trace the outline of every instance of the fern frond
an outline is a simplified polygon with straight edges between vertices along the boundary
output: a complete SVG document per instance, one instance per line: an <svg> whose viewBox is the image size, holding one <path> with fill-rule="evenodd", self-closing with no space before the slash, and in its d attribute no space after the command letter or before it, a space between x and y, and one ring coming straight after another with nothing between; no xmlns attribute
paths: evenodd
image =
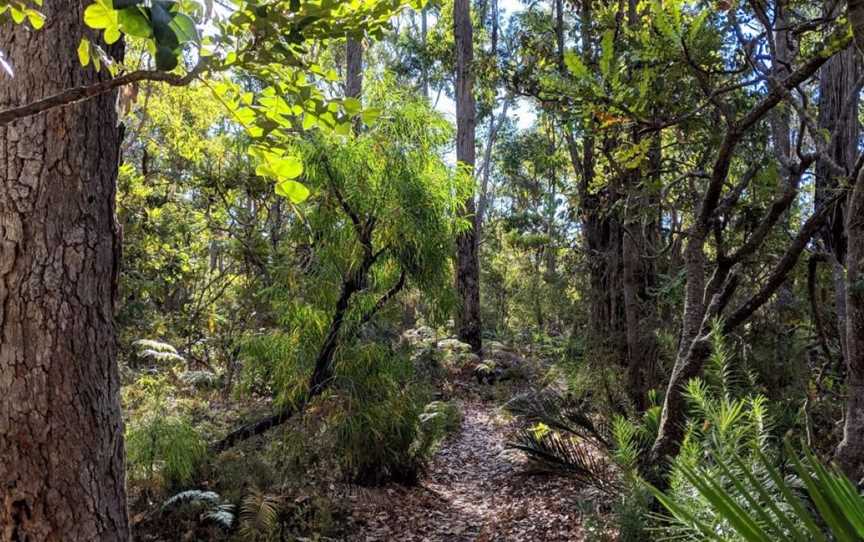
<svg viewBox="0 0 864 542"><path fill-rule="evenodd" d="M235 517L233 512L234 506L230 504L223 504L215 509L204 512L201 517L203 520L211 522L215 524L226 531L231 529L233 525Z"/></svg>
<svg viewBox="0 0 864 542"><path fill-rule="evenodd" d="M212 491L192 490L188 490L179 493L166 500L162 505L161 510L167 511L187 505L192 504L203 504L209 506L219 506L221 499L218 493Z"/></svg>
<svg viewBox="0 0 864 542"><path fill-rule="evenodd" d="M266 535L272 533L278 526L280 502L279 498L255 488L251 488L249 493L243 499L240 512L240 531L244 538L253 539L259 535Z"/></svg>
<svg viewBox="0 0 864 542"><path fill-rule="evenodd" d="M175 352L163 351L159 351L151 349L146 349L138 353L139 357L151 360L157 362L168 362L185 363L185 358Z"/></svg>
<svg viewBox="0 0 864 542"><path fill-rule="evenodd" d="M140 351L151 350L157 352L167 352L175 354L178 353L175 347L167 343L149 339L139 339L131 344Z"/></svg>

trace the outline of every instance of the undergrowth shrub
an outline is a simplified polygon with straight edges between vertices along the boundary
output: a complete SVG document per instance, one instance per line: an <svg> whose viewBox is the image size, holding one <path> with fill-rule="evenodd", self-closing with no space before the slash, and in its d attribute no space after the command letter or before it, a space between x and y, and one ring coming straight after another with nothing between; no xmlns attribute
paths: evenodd
<svg viewBox="0 0 864 542"><path fill-rule="evenodd" d="M448 426L454 425L454 413L441 405L426 406L432 401L429 387L413 380L412 364L403 356L381 345L366 345L357 349L353 359L337 368L336 401L338 405L326 422L334 437L334 443L341 467L346 477L362 484L377 484L389 479L410 484L416 482Z"/></svg>
<svg viewBox="0 0 864 542"><path fill-rule="evenodd" d="M777 463L781 459L772 434L773 423L766 397L757 392L756 378L744 368L735 367L718 321L711 330L712 352L703 377L690 380L684 390L689 406L687 427L680 451L672 461L667 496L682 512L673 516L652 513L650 492L638 473L651 466L641 463L648 457L660 425L660 399L655 392L649 395L649 408L637 419L631 416L613 415L609 424L603 422L607 418L602 409L593 410L582 371L570 373L582 394L565 395L549 390L518 396L507 405L508 409L527 424L510 446L525 453L535 467L572 476L592 487L603 491L609 499L619 540L644 540L651 537L661 540L702 539L703 534L695 525L711 525L721 540L738 540L732 525L694 485L693 469L714 482L719 490L732 494L746 513L756 513L766 500L782 503L782 486L770 476L761 457ZM751 475L764 492L761 501L747 500L740 491L739 481ZM614 469L597 457L609 457ZM796 485L792 479L786 479L782 483Z"/></svg>
<svg viewBox="0 0 864 542"><path fill-rule="evenodd" d="M153 484L171 487L189 482L205 458L207 450L205 441L188 418L173 411L164 397L158 396L153 398L132 417L127 426L126 437L126 446L129 478Z"/></svg>

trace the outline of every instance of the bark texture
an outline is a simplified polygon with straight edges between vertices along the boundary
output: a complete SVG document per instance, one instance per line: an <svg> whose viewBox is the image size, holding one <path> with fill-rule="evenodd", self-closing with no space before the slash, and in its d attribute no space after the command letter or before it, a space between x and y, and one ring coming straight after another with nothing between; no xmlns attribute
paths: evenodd
<svg viewBox="0 0 864 542"><path fill-rule="evenodd" d="M0 346L0 541L113 541L129 539L124 470L124 451L113 323L113 303L119 259L119 236L114 217L115 186L120 136L113 92L0 126ZM45 3L46 27L37 32L6 23L0 26L0 44L15 72L14 79L3 72L0 84L0 108L17 107L72 87L91 85L105 77L78 64L75 51L81 36L97 39L82 23L83 1Z"/></svg>
<svg viewBox="0 0 864 542"><path fill-rule="evenodd" d="M458 162L472 170L475 165L475 137L476 115L473 91L473 30L470 12L470 0L454 0L454 30L457 65L456 70L456 99L457 133L456 156ZM472 226L460 235L457 240L456 288L460 301L456 324L459 338L472 346L473 351L481 350L481 331L478 244L474 216L476 212L473 194L465 201L464 212Z"/></svg>
<svg viewBox="0 0 864 542"><path fill-rule="evenodd" d="M836 453L838 463L847 475L857 482L864 474L864 174L859 174L856 185L848 203L847 233L848 237L846 300L847 317L846 322L846 345L848 354L847 399L844 428L844 437Z"/></svg>
<svg viewBox="0 0 864 542"><path fill-rule="evenodd" d="M856 84L858 73L855 45L850 46L830 59L820 71L818 128L831 132L831 138L825 150L827 157L816 162L816 207L820 208L835 194L851 172L855 163L860 130L858 120L858 101L852 98L858 91ZM832 265L835 277L835 307L837 319L837 334L844 360L847 356L845 340L846 322L844 275L843 268L846 256L845 205L835 205L829 217L828 223L819 236L827 251L833 255ZM826 17L838 14L826 11ZM826 9L830 9L830 2ZM838 166L842 171L837 171Z"/></svg>

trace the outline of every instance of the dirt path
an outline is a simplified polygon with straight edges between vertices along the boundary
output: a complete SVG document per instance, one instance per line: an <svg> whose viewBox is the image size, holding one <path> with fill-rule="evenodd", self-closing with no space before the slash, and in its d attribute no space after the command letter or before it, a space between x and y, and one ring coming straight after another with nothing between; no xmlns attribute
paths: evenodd
<svg viewBox="0 0 864 542"><path fill-rule="evenodd" d="M427 478L416 488L389 486L352 495L352 541L460 542L467 541L539 541L548 542L581 540L579 501L586 498L572 481L558 477L538 476L525 477L518 463L504 453L507 428L496 421L493 408L484 403L472 402L462 404L464 418L461 432L444 444L432 463Z"/></svg>

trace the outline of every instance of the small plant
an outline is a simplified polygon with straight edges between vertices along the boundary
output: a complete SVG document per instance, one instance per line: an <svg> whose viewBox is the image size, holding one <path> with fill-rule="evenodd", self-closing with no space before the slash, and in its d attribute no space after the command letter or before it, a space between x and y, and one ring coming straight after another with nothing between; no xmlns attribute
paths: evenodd
<svg viewBox="0 0 864 542"><path fill-rule="evenodd" d="M185 363L185 358L181 356L173 346L167 343L148 339L142 339L132 343L136 350L136 355L137 359L153 362L164 363Z"/></svg>
<svg viewBox="0 0 864 542"><path fill-rule="evenodd" d="M605 493L610 494L619 487L617 474L606 459L611 447L611 437L605 424L599 423L590 415L585 404L573 402L553 390L545 390L519 395L506 404L506 409L532 425L518 432L508 447L522 452L530 459L534 470L564 474Z"/></svg>
<svg viewBox="0 0 864 542"><path fill-rule="evenodd" d="M264 540L273 540L280 528L280 511L282 503L280 498L253 487L243 499L240 509L240 521L239 532L243 539L251 541Z"/></svg>
<svg viewBox="0 0 864 542"><path fill-rule="evenodd" d="M219 381L219 377L211 371L185 371L179 375L179 380L186 385L201 389L211 389L216 387Z"/></svg>
<svg viewBox="0 0 864 542"><path fill-rule="evenodd" d="M126 447L130 476L154 480L158 475L165 484L171 485L188 482L206 455L206 443L188 420L178 414L169 414L164 401L157 399L149 407L145 407L143 414L129 423L126 436Z"/></svg>
<svg viewBox="0 0 864 542"><path fill-rule="evenodd" d="M188 490L176 494L164 502L161 508L162 514L180 514L191 518L201 524L212 524L226 531L230 530L233 526L235 518L233 505L223 502L219 494L211 491L193 490Z"/></svg>

